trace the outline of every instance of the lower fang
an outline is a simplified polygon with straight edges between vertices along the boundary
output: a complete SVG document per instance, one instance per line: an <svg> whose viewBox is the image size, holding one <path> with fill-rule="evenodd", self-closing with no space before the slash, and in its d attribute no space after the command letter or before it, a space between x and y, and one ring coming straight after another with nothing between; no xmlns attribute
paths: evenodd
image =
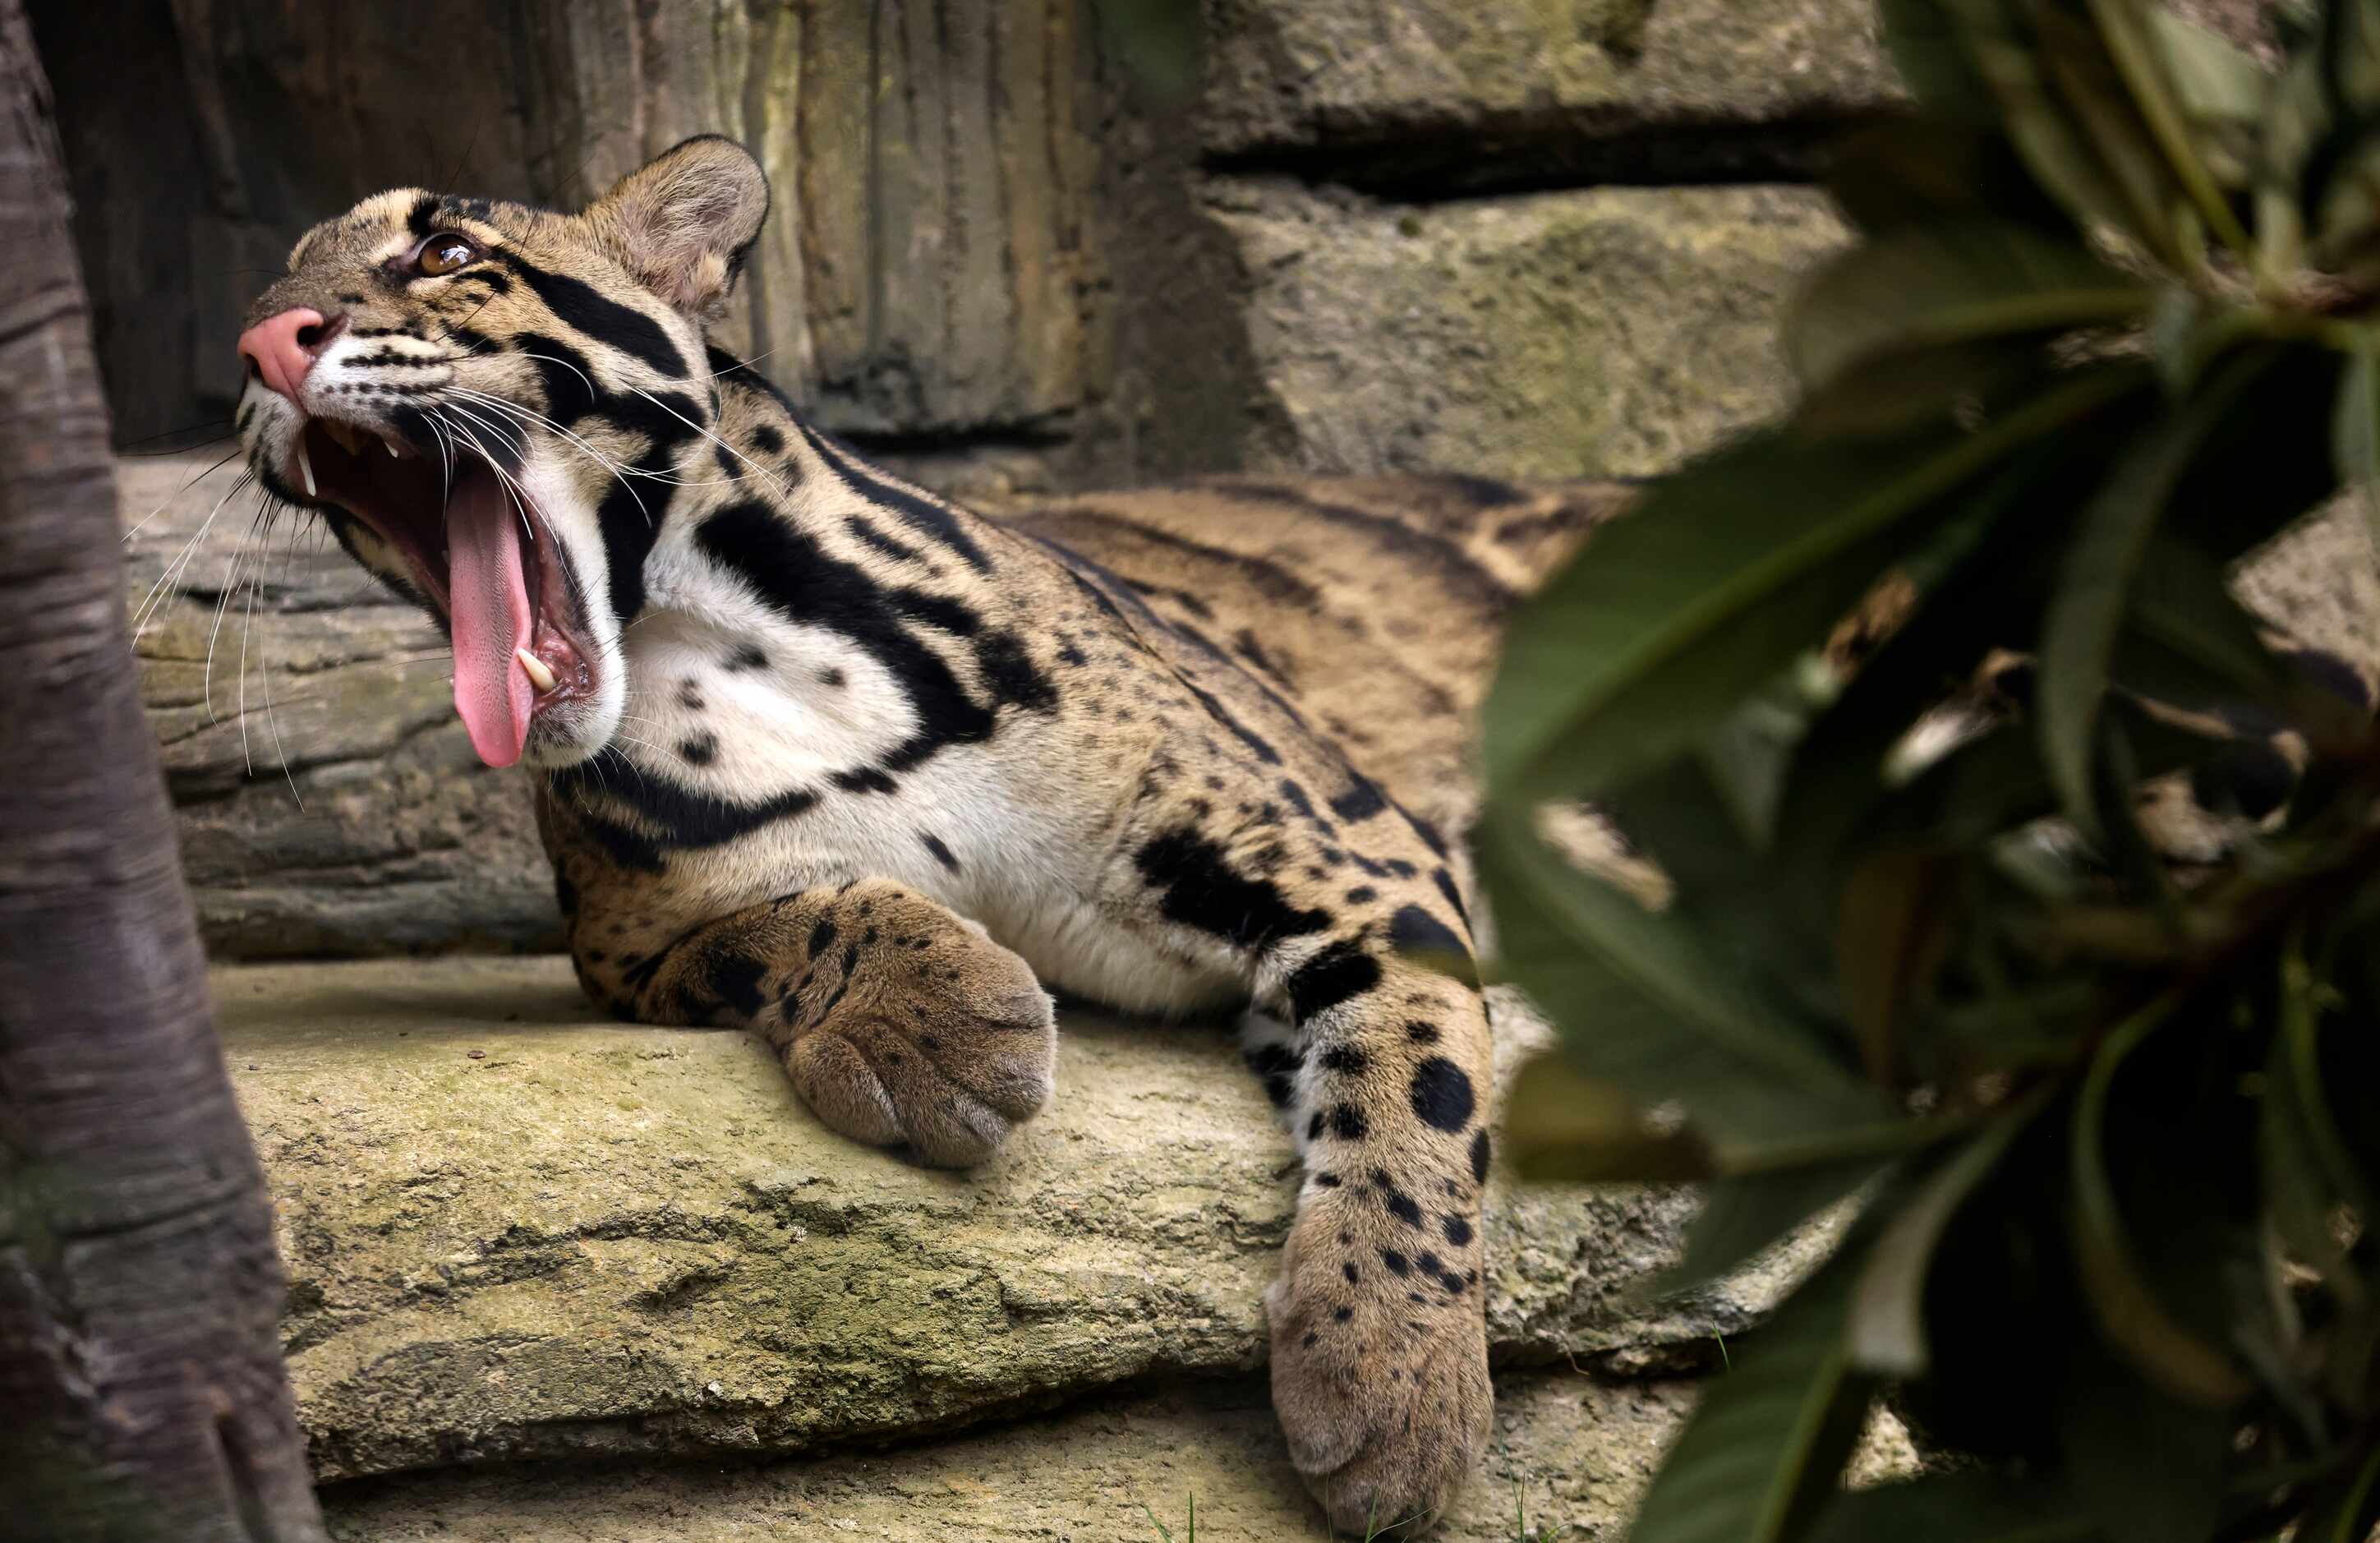
<svg viewBox="0 0 2380 1543"><path fill-rule="evenodd" d="M296 457L307 495L310 497L320 496L301 433L296 443Z"/></svg>
<svg viewBox="0 0 2380 1543"><path fill-rule="evenodd" d="M516 659L538 692L550 691L556 686L556 678L543 662L526 650L516 650Z"/></svg>

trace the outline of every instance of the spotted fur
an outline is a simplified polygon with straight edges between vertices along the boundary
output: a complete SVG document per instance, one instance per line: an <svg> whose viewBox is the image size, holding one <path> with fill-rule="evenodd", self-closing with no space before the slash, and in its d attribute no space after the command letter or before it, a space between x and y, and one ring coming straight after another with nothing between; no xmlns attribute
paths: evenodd
<svg viewBox="0 0 2380 1543"><path fill-rule="evenodd" d="M571 948L587 991L624 1019L749 1027L775 1047L807 1106L841 1133L951 1166L979 1162L1053 1097L1052 987L1131 1010L1175 1014L1250 1003L1245 1055L1291 1131L1303 1169L1296 1218L1269 1303L1276 1399L1294 1463L1341 1526L1432 1517L1476 1459L1488 1429L1481 1197L1490 1167L1488 1039L1460 831L1467 815L1464 738L1504 611L1608 506L1595 497L1469 480L1240 480L1065 501L1024 517L990 521L905 482L816 430L758 373L704 344L699 322L722 295L767 204L757 167L723 140L673 150L581 216L400 189L310 232L250 320L305 305L338 322L297 401L251 382L239 415L252 465L275 495L318 508L359 562L438 608L431 538L302 492L291 459L312 418L338 419L423 456L483 455L504 468L554 585L545 601L586 667L540 704L526 749ZM406 265L424 238L451 231L485 254L452 273L421 277Z"/></svg>

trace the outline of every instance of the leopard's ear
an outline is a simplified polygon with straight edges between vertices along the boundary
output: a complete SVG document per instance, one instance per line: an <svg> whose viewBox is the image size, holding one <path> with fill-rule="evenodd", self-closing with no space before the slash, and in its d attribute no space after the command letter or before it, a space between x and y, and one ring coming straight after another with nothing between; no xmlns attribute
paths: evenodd
<svg viewBox="0 0 2380 1543"><path fill-rule="evenodd" d="M770 211L768 180L756 161L740 144L718 135L702 135L683 141L622 179L582 215L601 243L638 282L692 318L708 319L722 309L746 256Z"/></svg>

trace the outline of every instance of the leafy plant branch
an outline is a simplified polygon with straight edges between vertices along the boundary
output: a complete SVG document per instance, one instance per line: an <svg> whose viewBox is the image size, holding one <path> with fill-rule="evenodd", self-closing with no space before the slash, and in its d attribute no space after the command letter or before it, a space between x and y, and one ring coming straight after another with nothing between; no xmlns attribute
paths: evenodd
<svg viewBox="0 0 2380 1543"><path fill-rule="evenodd" d="M2284 5L2277 70L2143 0L1881 0L1889 40L1920 111L1844 142L1829 181L1859 239L1812 279L1785 328L1802 394L1792 416L1656 488L1525 607L1488 704L1481 867L1501 929L1502 968L1562 1026L1564 1049L1523 1076L1507 1138L1524 1172L1582 1179L1702 1180L1710 1187L1679 1281L1723 1274L1837 1202L1855 1197L1830 1257L1729 1361L1645 1500L1637 1543L1878 1539L2362 1539L2380 1520L2380 1309L2371 1213L2380 1185L2380 767L2368 683L2242 609L2228 584L2235 565L2344 488L2380 488L2380 0ZM1881 1490L1841 1492L1852 1436L1884 1396L1956 1462ZM1650 909L1550 839L1580 803L1603 809L1667 874L1669 899Z"/></svg>

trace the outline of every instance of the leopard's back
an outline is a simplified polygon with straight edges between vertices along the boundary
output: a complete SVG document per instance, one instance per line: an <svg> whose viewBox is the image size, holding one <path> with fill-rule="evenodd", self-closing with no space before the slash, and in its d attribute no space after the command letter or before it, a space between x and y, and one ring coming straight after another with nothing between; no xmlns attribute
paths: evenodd
<svg viewBox="0 0 2380 1543"><path fill-rule="evenodd" d="M1459 829L1469 808L1469 746L1503 623L1512 605L1575 549L1591 527L1625 505L1633 491L1610 481L1523 488L1491 480L1453 476L1227 477L1168 487L1075 496L1008 516L1003 522L1103 570L1138 596L1175 637L1151 640L1153 647L1226 656L1401 799Z"/></svg>

